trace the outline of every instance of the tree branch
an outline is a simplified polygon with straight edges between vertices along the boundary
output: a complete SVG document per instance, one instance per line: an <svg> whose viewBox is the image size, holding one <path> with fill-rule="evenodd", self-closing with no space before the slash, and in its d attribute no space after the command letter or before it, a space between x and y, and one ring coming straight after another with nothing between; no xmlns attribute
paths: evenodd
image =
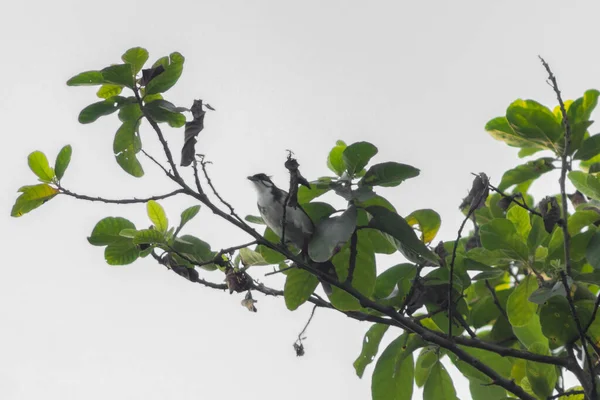
<svg viewBox="0 0 600 400"><path fill-rule="evenodd" d="M486 286L490 292L493 298L493 300L495 304L500 311L503 316L508 320L508 316L506 312L500 303L495 290L496 289L492 288L488 280L486 278L485 282Z"/></svg>
<svg viewBox="0 0 600 400"><path fill-rule="evenodd" d="M357 243L358 239L356 230L353 231L350 241L350 246L349 265L348 274L346 279L346 283L351 285L352 283L354 273L356 265L357 251Z"/></svg>
<svg viewBox="0 0 600 400"><path fill-rule="evenodd" d="M506 198L520 207L526 210L530 213L534 215L536 215L543 218L542 214L534 209L530 208L525 202L524 200L523 203L522 203L516 200L516 197L509 195L506 194L500 190L496 187L488 183L488 187L495 192L499 194L504 198Z"/></svg>
<svg viewBox="0 0 600 400"><path fill-rule="evenodd" d="M100 202L112 204L129 204L146 203L152 200L156 201L174 196L178 194L184 194L186 190L182 189L178 189L172 192L163 195L159 195L146 198L118 199L109 199L98 197L93 197L85 195L75 193L57 184L57 186L61 194L62 194L82 200L85 200L95 202Z"/></svg>
<svg viewBox="0 0 600 400"><path fill-rule="evenodd" d="M568 282L567 277L572 275L571 267L570 246L570 236L567 223L568 213L568 207L566 189L566 175L569 168L568 158L569 150L571 143L571 129L566 110L556 79L547 62L540 56L539 58L547 72L549 80L558 100L562 116L562 121L565 132L564 137L564 147L561 154L561 173L559 181L561 195L562 209L562 221L561 226L563 231L564 241L564 249L566 274L562 270L560 274L562 283L565 288L570 309L578 330L582 347L587 361L591 376L591 384L590 398L595 400L597 392L593 364L586 344L587 340L572 299ZM586 391L590 390L588 387Z"/></svg>

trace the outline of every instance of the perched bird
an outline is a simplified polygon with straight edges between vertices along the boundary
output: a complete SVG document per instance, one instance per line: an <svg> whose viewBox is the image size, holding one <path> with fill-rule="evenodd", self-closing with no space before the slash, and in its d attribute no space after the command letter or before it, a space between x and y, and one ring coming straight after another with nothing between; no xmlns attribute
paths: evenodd
<svg viewBox="0 0 600 400"><path fill-rule="evenodd" d="M257 193L257 203L260 214L266 224L277 236L281 238L283 231L283 212L284 206L288 192L278 188L267 175L262 173L247 177L253 183ZM315 227L312 221L300 205L292 206L288 205L286 210L285 239L286 243L291 243L296 247L301 250L303 257L310 261L308 257L308 243L315 231ZM337 278L334 265L329 261L322 263L314 263L310 263L316 268L328 274L333 277ZM332 288L328 283L321 281L323 288L328 295L332 293Z"/></svg>
<svg viewBox="0 0 600 400"><path fill-rule="evenodd" d="M253 183L257 193L257 203L259 211L266 225L273 230L276 235L281 238L283 231L284 206L288 192L278 188L267 175L262 173L247 177ZM313 234L315 228L312 221L300 205L293 206L287 205L285 215L285 239L286 243L291 243L299 249L305 250L309 240Z"/></svg>

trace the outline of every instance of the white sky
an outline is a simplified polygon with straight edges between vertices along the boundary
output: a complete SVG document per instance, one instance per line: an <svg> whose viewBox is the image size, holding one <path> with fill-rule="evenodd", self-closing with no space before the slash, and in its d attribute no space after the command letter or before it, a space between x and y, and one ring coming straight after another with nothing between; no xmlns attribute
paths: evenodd
<svg viewBox="0 0 600 400"><path fill-rule="evenodd" d="M307 305L292 313L286 310L283 301L258 297L258 314L249 313L239 305L241 295L229 295L191 284L148 259L120 268L104 264L102 249L90 246L85 239L99 218L124 215L141 227L149 225L143 205L120 206L86 203L60 196L19 220L8 216L19 186L36 182L25 161L31 150L43 150L52 161L63 144L73 145L73 159L62 183L77 193L119 198L166 193L175 188L158 169L143 159L146 176L139 180L123 173L112 157L112 139L118 124L114 115L92 125L78 125L79 109L94 101L95 88L68 88L64 82L75 73L116 63L126 48L146 46L153 60L175 50L187 57L182 79L165 97L180 105L190 105L194 98L203 98L219 110L208 115L196 149L214 162L210 170L218 188L241 214L256 214L253 190L244 177L257 172L271 173L282 186L287 180L283 164L286 149L293 149L308 179L328 174L325 155L336 140L369 140L381 149L375 161L395 160L421 168L421 176L384 193L404 215L418 208L435 208L443 217L440 239L452 240L461 219L457 207L472 182L471 172L487 172L497 184L503 171L520 163L514 150L488 137L483 128L488 120L503 113L510 102L520 97L556 104L536 55L542 54L554 69L566 99L579 97L587 88L599 88L597 21L599 1L445 1L413 2L387 1L193 1L121 1L88 2L59 0L5 3L0 16L2 94L0 98L0 128L5 139L0 158L4 191L0 200L4 261L0 275L0 399L247 399L370 399L370 371L359 381L352 367L368 325L319 309L307 334L306 357L297 359L291 346L311 311ZM219 222L205 208L186 230L210 242L215 249L245 242L246 236ZM191 201L175 199L163 202L173 222ZM160 157L154 134L145 125L142 132L145 147ZM184 132L167 130L168 139L178 155ZM464 380L456 382L460 399L470 399ZM271 286L281 286L281 276L264 279ZM394 264L395 259L380 261L380 269ZM389 331L386 343L400 332Z"/></svg>

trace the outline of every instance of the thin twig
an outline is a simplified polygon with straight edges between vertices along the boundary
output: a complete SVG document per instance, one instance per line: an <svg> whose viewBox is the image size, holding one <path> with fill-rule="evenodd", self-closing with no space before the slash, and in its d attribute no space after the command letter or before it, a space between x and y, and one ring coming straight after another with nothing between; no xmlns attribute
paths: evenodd
<svg viewBox="0 0 600 400"><path fill-rule="evenodd" d="M560 398L561 397L580 395L585 395L585 392L580 390L571 390L569 391L568 391L547 397L547 400L551 400Z"/></svg>
<svg viewBox="0 0 600 400"><path fill-rule="evenodd" d="M584 330L584 333L587 333L589 329L595 320L597 313L598 309L600 306L600 292L596 299L594 307L591 318L586 326Z"/></svg>
<svg viewBox="0 0 600 400"><path fill-rule="evenodd" d="M265 274L264 277L269 276L281 273L283 273L291 269L296 268L296 266L295 265L291 265L289 266L284 268L271 272Z"/></svg>
<svg viewBox="0 0 600 400"><path fill-rule="evenodd" d="M491 294L493 298L493 300L495 304L503 316L508 320L508 316L506 312L500 303L495 290L490 284L488 280L486 278L485 283L486 287L487 287Z"/></svg>
<svg viewBox="0 0 600 400"><path fill-rule="evenodd" d="M143 149L141 149L141 152L148 158L156 164L159 168L163 170L163 171L169 178L174 179L174 176L159 162L152 156Z"/></svg>
<svg viewBox="0 0 600 400"><path fill-rule="evenodd" d="M303 339L303 335L304 335L314 316L317 306L316 304L315 304L311 312L310 316L301 332L298 335L298 342L301 343Z"/></svg>
<svg viewBox="0 0 600 400"><path fill-rule="evenodd" d="M95 202L100 202L112 204L131 204L146 203L152 200L160 200L174 196L178 194L184 194L185 192L182 188L169 193L162 195L153 196L146 198L118 199L109 199L98 197L93 197L85 195L75 193L59 185L58 184L58 188L61 194L62 194L82 200L85 200Z"/></svg>
<svg viewBox="0 0 600 400"><path fill-rule="evenodd" d="M356 265L358 239L356 230L355 229L351 236L350 245L349 265L348 274L346 279L346 283L352 285L353 277Z"/></svg>
<svg viewBox="0 0 600 400"><path fill-rule="evenodd" d="M142 100L140 97L138 88L134 85L133 91L137 101L144 116L148 121L152 127L155 131L161 143L168 162L171 168L172 173L175 181L181 183L184 181L180 176L172 155L169 147L160 128L157 123L148 113L145 108Z"/></svg>
<svg viewBox="0 0 600 400"><path fill-rule="evenodd" d="M536 215L540 217L543 217L541 213L531 208L523 201L523 203L517 201L515 197L506 194L497 188L490 184L488 184L488 187L493 191L501 195L502 197L510 199L511 201L520 207L526 210L530 213L534 215Z"/></svg>
<svg viewBox="0 0 600 400"><path fill-rule="evenodd" d="M236 213L234 209L230 203L225 200L218 192L214 186L210 177L207 171L206 166L209 162L205 161L203 155L198 155L200 158L200 162L203 173L207 182L214 194L219 200L223 204L229 209L230 214L238 220L238 221L243 222L243 221Z"/></svg>
<svg viewBox="0 0 600 400"><path fill-rule="evenodd" d="M198 193L200 193L204 194L204 192L202 186L200 182L197 165L197 161L195 159L192 163L192 166L194 174L194 179L196 187L198 191Z"/></svg>
<svg viewBox="0 0 600 400"><path fill-rule="evenodd" d="M562 115L562 121L565 132L564 137L564 147L561 154L561 173L559 181L562 204L562 221L561 226L563 231L564 241L564 250L566 273L562 270L560 274L563 285L567 293L567 298L571 312L576 324L579 334L582 347L587 361L591 376L591 398L595 400L597 392L595 381L595 375L593 369L593 363L587 348L586 341L586 336L573 302L567 277L572 275L571 267L570 244L570 235L568 231L568 226L566 222L568 217L568 207L566 189L566 175L569 168L568 156L571 143L571 129L566 110L556 79L547 62L540 56L539 58L548 74L548 78L551 83L557 98Z"/></svg>

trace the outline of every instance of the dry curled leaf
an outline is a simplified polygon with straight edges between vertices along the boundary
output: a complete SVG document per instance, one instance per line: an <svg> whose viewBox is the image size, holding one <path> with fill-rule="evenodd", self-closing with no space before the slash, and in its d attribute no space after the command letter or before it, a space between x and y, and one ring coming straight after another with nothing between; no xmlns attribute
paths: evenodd
<svg viewBox="0 0 600 400"><path fill-rule="evenodd" d="M554 226L561 220L561 214L559 206L556 197L546 197L540 201L539 206L540 212L542 216L544 223L545 230L550 234L553 230Z"/></svg>

